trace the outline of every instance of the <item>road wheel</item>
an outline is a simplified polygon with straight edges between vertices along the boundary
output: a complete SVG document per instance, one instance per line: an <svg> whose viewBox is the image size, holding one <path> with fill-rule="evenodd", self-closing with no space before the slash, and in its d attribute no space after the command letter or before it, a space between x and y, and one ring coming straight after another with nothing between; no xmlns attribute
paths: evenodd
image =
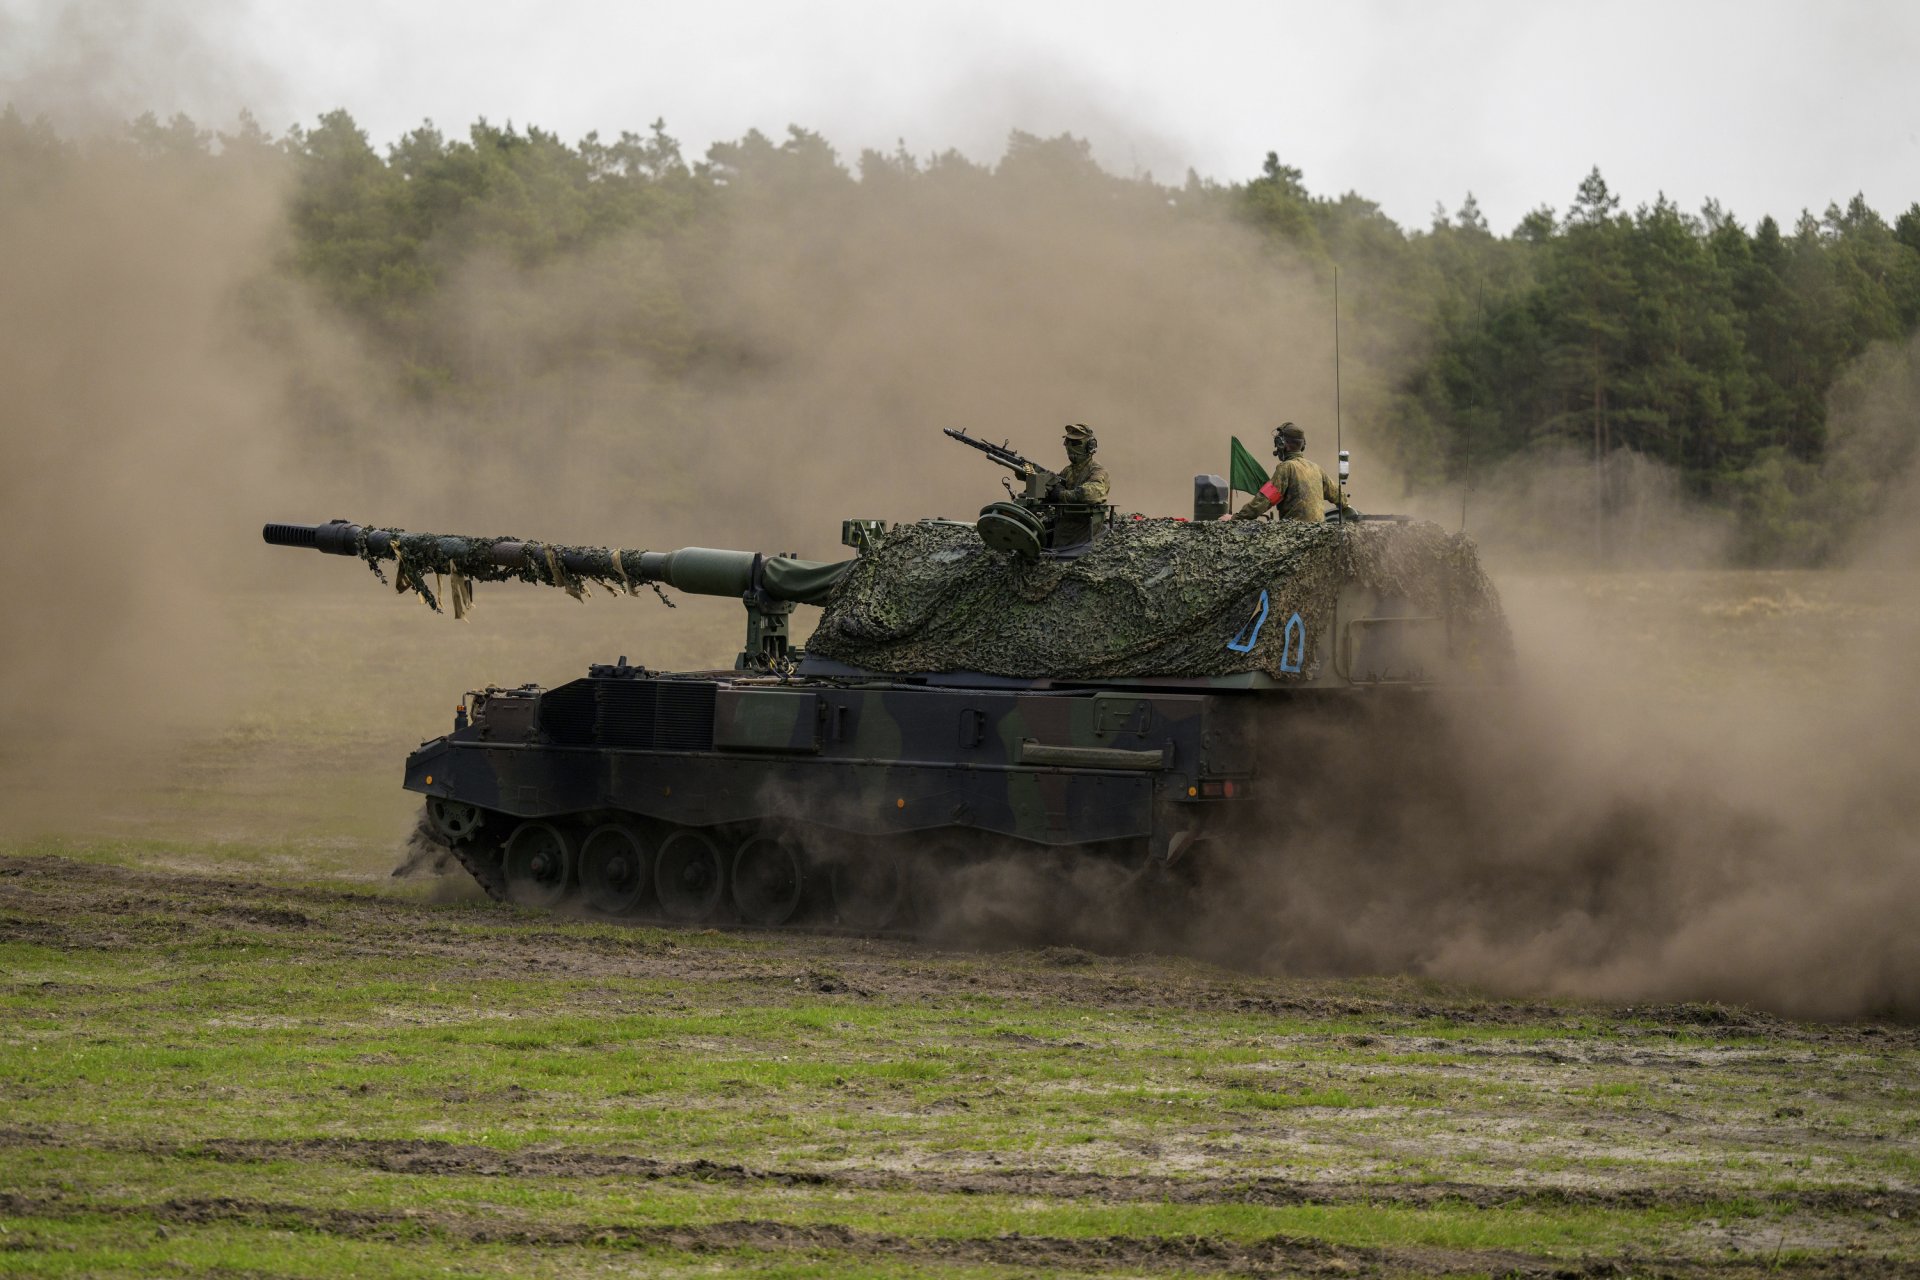
<svg viewBox="0 0 1920 1280"><path fill-rule="evenodd" d="M574 858L573 849L564 833L554 825L543 822L528 822L520 825L508 840L504 852L504 868L507 899L517 905L534 908L552 908L562 904L571 889Z"/></svg>
<svg viewBox="0 0 1920 1280"><path fill-rule="evenodd" d="M654 882L661 908L668 918L685 924L709 920L720 906L725 890L724 865L720 851L706 835L691 829L672 832L662 843L655 858Z"/></svg>
<svg viewBox="0 0 1920 1280"><path fill-rule="evenodd" d="M849 928L865 931L881 930L893 923L899 914L906 895L906 881L896 856L875 852L849 855L835 862L829 876L834 907L840 923Z"/></svg>
<svg viewBox="0 0 1920 1280"><path fill-rule="evenodd" d="M614 823L598 827L585 838L580 851L580 881L586 905L599 912L616 916L630 914L646 899L653 887L653 859L647 843L638 832L624 824Z"/></svg>
<svg viewBox="0 0 1920 1280"><path fill-rule="evenodd" d="M731 882L733 899L742 919L748 923L770 926L785 923L797 913L806 895L808 870L803 854L795 846L769 836L754 836L745 841L734 855Z"/></svg>

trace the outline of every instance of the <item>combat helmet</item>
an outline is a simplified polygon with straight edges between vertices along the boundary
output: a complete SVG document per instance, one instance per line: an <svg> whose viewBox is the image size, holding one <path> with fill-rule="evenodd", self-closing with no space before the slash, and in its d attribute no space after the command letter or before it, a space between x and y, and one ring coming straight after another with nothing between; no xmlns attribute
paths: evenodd
<svg viewBox="0 0 1920 1280"><path fill-rule="evenodd" d="M1274 444L1273 451L1276 457L1284 458L1304 452L1306 445L1306 438L1304 430L1298 427L1292 421L1283 423L1274 430Z"/></svg>

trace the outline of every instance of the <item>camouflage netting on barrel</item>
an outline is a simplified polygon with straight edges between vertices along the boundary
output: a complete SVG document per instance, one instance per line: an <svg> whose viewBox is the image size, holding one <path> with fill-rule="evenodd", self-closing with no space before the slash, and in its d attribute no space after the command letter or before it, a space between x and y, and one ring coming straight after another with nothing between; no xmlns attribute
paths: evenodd
<svg viewBox="0 0 1920 1280"><path fill-rule="evenodd" d="M1504 615L1469 539L1426 522L1367 522L1359 525L1253 522L1205 523L1147 519L1121 522L1078 560L1025 562L985 548L971 526L933 522L898 526L851 567L807 645L809 653L870 670L897 673L966 670L1011 677L1213 676L1258 671L1283 679L1310 679L1318 669L1320 637L1340 589L1350 584L1407 599L1418 613L1447 617L1451 633L1467 640L1484 659L1501 660L1511 651ZM1287 619L1297 611L1305 627L1305 652L1284 650ZM1264 590L1268 619L1244 651L1232 646L1251 637Z"/></svg>
<svg viewBox="0 0 1920 1280"><path fill-rule="evenodd" d="M472 582L520 581L558 587L578 601L588 598L593 583L616 594L639 595L639 585L647 585L668 607L675 607L658 583L635 584L621 561L641 553L609 548L547 544L505 536L478 537L407 532L398 528L389 530L384 554L395 561L393 584L397 593L415 592L437 613L445 600L457 619L463 619L473 610ZM360 533L357 552L381 582L388 581L382 566L383 554L370 546L365 532ZM495 559L494 547L503 544L521 549L524 562L505 566ZM585 564L585 569L570 570L567 563Z"/></svg>

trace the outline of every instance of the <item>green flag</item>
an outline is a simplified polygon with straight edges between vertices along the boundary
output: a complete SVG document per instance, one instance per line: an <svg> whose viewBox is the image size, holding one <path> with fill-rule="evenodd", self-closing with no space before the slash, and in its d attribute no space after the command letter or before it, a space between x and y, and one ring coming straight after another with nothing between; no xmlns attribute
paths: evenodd
<svg viewBox="0 0 1920 1280"><path fill-rule="evenodd" d="M1237 437L1232 437L1229 475L1231 485L1234 489L1249 493L1256 493L1269 481L1269 471L1242 443Z"/></svg>

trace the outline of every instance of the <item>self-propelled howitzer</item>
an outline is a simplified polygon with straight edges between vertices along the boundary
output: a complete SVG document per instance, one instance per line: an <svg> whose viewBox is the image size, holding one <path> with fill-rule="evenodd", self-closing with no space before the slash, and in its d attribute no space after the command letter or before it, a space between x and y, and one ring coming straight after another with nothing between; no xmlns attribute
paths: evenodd
<svg viewBox="0 0 1920 1280"><path fill-rule="evenodd" d="M1263 787L1261 743L1279 726L1383 691L1487 677L1507 656L1505 621L1469 542L1429 524L1384 518L1349 526L1131 518L1104 520L1072 555L1028 557L990 544L973 522L843 523L852 559L831 563L704 547L658 552L404 532L349 524L266 525L267 542L359 557L432 605L466 611L473 580L526 580L584 595L592 584L628 593L667 587L744 602L749 640L731 671L660 672L618 661L556 688L491 688L469 693L452 729L408 757L404 786L426 797L422 830L448 848L490 894L538 906L573 902L599 913L777 925L822 917L861 930L938 917L967 865L984 858L1091 860L1146 883L1230 856L1211 839L1223 819ZM800 603L821 606L823 618L804 648L788 643L789 612Z"/></svg>

